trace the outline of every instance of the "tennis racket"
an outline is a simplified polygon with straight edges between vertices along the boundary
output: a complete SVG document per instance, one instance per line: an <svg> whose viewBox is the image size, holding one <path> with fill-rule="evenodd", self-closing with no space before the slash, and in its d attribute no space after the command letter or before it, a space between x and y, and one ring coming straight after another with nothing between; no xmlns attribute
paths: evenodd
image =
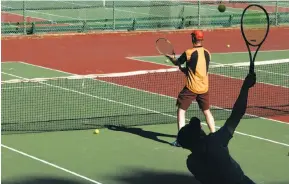
<svg viewBox="0 0 289 184"><path fill-rule="evenodd" d="M159 53L165 56L175 57L175 53L174 48L170 41L165 38L160 38L156 40L156 48Z"/></svg>
<svg viewBox="0 0 289 184"><path fill-rule="evenodd" d="M165 38L160 38L156 40L156 48L159 53L165 56L169 56L175 58L175 53L174 48L170 41ZM187 69L182 67L183 66L179 65L178 66L180 70L181 71L185 74L187 73ZM169 62L169 60L165 61L168 62Z"/></svg>
<svg viewBox="0 0 289 184"><path fill-rule="evenodd" d="M242 14L241 21L241 29L242 35L246 44L247 48L249 52L250 62L250 66L249 71L252 75L254 72L254 67L255 67L254 63L258 52L268 35L270 26L269 23L269 16L267 12L262 6L256 4L252 4L245 8ZM254 54L252 58L252 52L250 48L250 46L254 48L257 48Z"/></svg>

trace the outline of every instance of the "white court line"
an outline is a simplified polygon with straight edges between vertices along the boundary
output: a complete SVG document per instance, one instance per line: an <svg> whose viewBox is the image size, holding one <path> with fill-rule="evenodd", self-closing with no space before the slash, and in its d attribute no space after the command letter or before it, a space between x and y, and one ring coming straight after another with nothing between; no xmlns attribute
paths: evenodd
<svg viewBox="0 0 289 184"><path fill-rule="evenodd" d="M22 61L1 61L1 64L8 63L6 64L11 63L17 63Z"/></svg>
<svg viewBox="0 0 289 184"><path fill-rule="evenodd" d="M135 60L137 61L151 63L159 65L168 66L172 66L170 67L174 68L176 67L168 64L162 63L158 63L150 61L147 61L145 60L132 57L125 57L128 59ZM282 76L289 76L288 74L286 74L276 73L264 70L255 69L255 71L257 71L265 73L269 73ZM273 86L285 88L288 88L288 86L279 85L270 83L262 82L257 82L260 83ZM242 81L242 78L235 77L227 75L221 74L212 73L212 74L222 76L229 78L237 79L241 79ZM212 61L210 62L217 65L213 65L213 66L224 65L224 64L216 62L212 62ZM233 66L240 69L246 70L248 70L244 68L239 66ZM146 57L162 57L160 56L143 56ZM260 62L262 62L261 60Z"/></svg>
<svg viewBox="0 0 289 184"><path fill-rule="evenodd" d="M95 80L102 82L109 83L113 85L119 86L131 89L138 91L140 91L156 95L163 96L169 98L171 98L176 99L176 98L169 96L156 93L135 88L133 88L126 86L121 85L100 80L96 79ZM24 64L29 65L42 68L45 69L51 70L52 71L56 71L67 74L71 74L73 76L77 75L75 74L58 70L50 68L37 65L29 63L23 62L20 63ZM267 118L258 116L249 114L245 114L254 117L256 117L262 119L277 122L283 124L289 125L287 122L280 121L278 120ZM216 106L212 106L219 109L222 109L226 111L232 111L230 110L224 109ZM221 76L228 77L228 76L221 75ZM240 80L242 79L236 78L234 78ZM281 86L276 85L279 87ZM272 85L271 83L270 85Z"/></svg>
<svg viewBox="0 0 289 184"><path fill-rule="evenodd" d="M75 90L54 85L43 82L38 82L40 83L49 86L61 89L67 91L73 92L82 95L87 96L98 99L114 103L123 105L134 108L140 109L146 111L148 111L154 113L161 114L165 116L173 117L177 117L172 115L171 115L157 111L149 109L146 108L133 105L122 102L117 101L106 98L101 97L94 95L90 95L92 94L85 93ZM17 78L24 79L29 79L27 78L26 78L12 74L11 74L4 72L0 72Z"/></svg>
<svg viewBox="0 0 289 184"><path fill-rule="evenodd" d="M63 73L71 75L77 75L75 74L69 73L67 72L55 69L42 66L38 65L36 65L32 64L22 61L17 62L25 65L28 65L36 67L41 68L48 70L55 71L62 73Z"/></svg>
<svg viewBox="0 0 289 184"><path fill-rule="evenodd" d="M116 5L115 10L117 11L130 13L135 14L151 15L162 17L162 15L152 14L140 12L135 11L125 10L119 9ZM84 4L80 3L82 4L70 2L66 2L64 3L71 4L80 5L87 6L88 9L90 5L86 4ZM111 9L105 8L106 10L110 10ZM58 1L60 0L56 0L54 1ZM111 10L113 10L112 7ZM133 8L132 6L131 8Z"/></svg>
<svg viewBox="0 0 289 184"><path fill-rule="evenodd" d="M242 52L244 51L240 52L225 52L221 53L223 52L217 53L212 53L210 54L221 55L236 54L248 54L248 52L246 51ZM289 49L286 49L282 50L269 50L259 51L258 54L262 53L265 52L263 53L272 52L286 52L288 51L289 53ZM132 56L135 57L153 57L162 56L160 55L144 55L140 56ZM175 56L179 56L181 55L177 55ZM252 52L254 52L253 50Z"/></svg>
<svg viewBox="0 0 289 184"><path fill-rule="evenodd" d="M60 17L68 18L74 20L79 20L79 19L67 16L65 16L53 14L42 12L31 10L25 10L29 12L34 12L38 14L38 13L41 14L47 15L51 16ZM44 18L32 17L35 18L45 20L52 21L52 22L56 20L42 19ZM3 5L3 7L9 8L13 8L8 6ZM24 15L13 13L10 14L20 15L18 16L22 16ZM6 12L9 13L11 12ZM31 17L33 16L28 16Z"/></svg>
<svg viewBox="0 0 289 184"><path fill-rule="evenodd" d="M163 15L153 14L149 13L145 13L137 11L124 10L119 8L116 5L115 10L117 11L130 13L134 14L151 15L161 17L163 17ZM72 2L66 2L64 3L70 4L81 5L89 7L91 5L86 4L82 4L81 2L81 4ZM192 5L188 4L184 6L195 9L199 8L195 5ZM216 5L216 8L212 9L214 8L202 7L201 5L201 9L213 10L218 11ZM234 11L226 10L226 12L239 13L241 12L239 11ZM141 6L139 7L134 7L137 8L142 8ZM56 2L60 0L55 0ZM108 11L108 8L104 8L107 9ZM214 5L209 5L212 6ZM133 8L132 6L131 8Z"/></svg>
<svg viewBox="0 0 289 184"><path fill-rule="evenodd" d="M20 63L25 65L29 65L34 67L38 66L36 67L41 68L48 70L51 70L67 74L71 75L75 75L76 74L72 74L64 71L59 70L46 67L40 66L41 65L36 65L24 62L25 61L3 61L1 62L2 66L4 64L9 64Z"/></svg>
<svg viewBox="0 0 289 184"><path fill-rule="evenodd" d="M277 64L288 63L289 66L289 59L281 59L279 60L275 60L261 61L257 61L254 63L261 63L258 65L275 64L271 62L270 64L270 61L282 61L279 63L275 63ZM255 69L255 71L259 71L260 72L274 74L274 75L287 76L289 77L289 74L278 73L272 72L265 70ZM226 64L215 62L211 62L217 65L215 66L222 66ZM232 66L240 69L247 70L246 68L239 66L234 66L234 65ZM239 63L235 63L233 64L237 64Z"/></svg>
<svg viewBox="0 0 289 184"><path fill-rule="evenodd" d="M55 14L46 13L37 11L30 10L26 10L26 11L35 12L37 14L41 14L57 17L61 17L68 18L74 20L80 20L82 19L72 17L59 15ZM40 19L44 21L48 21L54 23L54 22L57 23L57 20L45 19L38 17L33 16L29 16L29 17L37 19ZM6 12L6 13L13 14L18 16L22 16L23 18L23 15L15 13ZM64 23L62 24L70 25L72 26L76 24L77 23L73 24L70 23L66 24L68 23ZM7 6L3 6L5 7L12 8L8 6ZM95 23L99 23L101 22L97 22ZM90 28L92 27L87 27Z"/></svg>
<svg viewBox="0 0 289 184"><path fill-rule="evenodd" d="M52 163L36 157L23 152L13 148L7 146L3 144L0 145L5 148L27 157L28 157L37 161L42 162L42 163L58 169L71 174L78 177L96 184L101 184L101 183L84 176L70 170L64 168ZM262 138L257 136L251 135L236 131L236 133L241 135L246 136L257 139L280 145L282 145L288 147L289 147L289 145L284 143L279 142L264 138ZM84 93L79 92L65 88L60 87L62 89L68 90L74 92L76 92L80 94L87 95L93 97L97 97L95 96ZM167 114L161 113L161 114L176 118L176 116L169 115ZM19 77L18 75L19 79L23 77ZM53 87L57 87L58 89L57 85ZM217 127L215 128L219 128L221 127ZM17 76L13 75L16 77L18 77ZM133 106L136 107L138 106ZM148 110L150 109L145 109Z"/></svg>
<svg viewBox="0 0 289 184"><path fill-rule="evenodd" d="M21 89L30 88L34 88L45 87L43 86L29 86L25 87L3 87L5 88L1 87L1 89L5 90L16 89Z"/></svg>
<svg viewBox="0 0 289 184"><path fill-rule="evenodd" d="M208 10L213 10L217 12L215 13L219 13L219 12L217 8L217 5L202 5L200 6L201 8L199 9ZM241 9L239 8L233 8L229 7L229 8L227 8L225 12L229 12L231 13L238 14L243 13L239 11L241 10L237 10L237 9ZM198 9L198 7L190 5L190 6L187 7L194 9ZM212 6L210 7L215 6L215 8L202 7L205 6ZM237 11L231 11L234 9L236 9L236 10ZM231 10L227 10L230 8Z"/></svg>
<svg viewBox="0 0 289 184"><path fill-rule="evenodd" d="M75 18L73 17L60 15L56 14L52 14L38 11L31 10L27 10L25 11L32 12L33 12L37 14L41 14L50 16L54 17L69 18L67 19L78 20L82 20L79 18ZM57 20L50 20L53 22L57 22ZM72 23L71 25L73 25Z"/></svg>
<svg viewBox="0 0 289 184"><path fill-rule="evenodd" d="M29 17L42 20L45 21L49 20L47 21L53 21L51 20L45 19L37 17L32 16L28 16L25 18ZM11 12L5 12L3 13L15 15L22 17L24 16L21 14L19 14ZM10 8L11 8L11 7L10 6Z"/></svg>
<svg viewBox="0 0 289 184"><path fill-rule="evenodd" d="M33 64L20 61L18 62L24 64L28 65L45 69L53 71L56 71L62 73L69 74L73 76L77 75L75 74L59 70L46 67L45 67L38 65ZM153 94L170 98L176 99L176 98L169 96L156 93L155 93L148 91L138 89L129 87L127 86L120 85L113 83L107 82L105 83L110 83L110 84L119 86L135 90L145 92L152 94ZM260 117L255 115L247 114L246 112L246 115L263 119L280 123L284 124L289 125L287 122L285 122L273 119L262 117ZM217 74L224 77L228 77L240 80L243 80L241 79L229 76ZM270 84L268 83L269 86L270 85L279 87L283 87L288 88L287 86L283 86ZM213 106L219 109L222 109L226 111L231 111L226 109L225 109L215 106ZM101 81L99 82L104 82L104 81L96 79L95 80ZM3 64L5 63L7 62L3 62ZM267 83L263 83L263 84L267 84ZM143 61L145 62L146 61L142 60ZM260 81L259 83L261 83Z"/></svg>
<svg viewBox="0 0 289 184"><path fill-rule="evenodd" d="M136 108L147 111L159 114L166 116L171 117L175 119L178 117L173 115L172 115L149 109L133 105L125 103L112 100L100 97L85 93L77 91L70 89L52 85L44 83L46 85L47 85L65 90L77 93L83 95L88 96L99 99L115 103L121 104L127 106ZM268 139L252 135L236 131L235 132L235 133L246 136L273 143L289 147L289 144L283 143ZM110 83L115 85L132 89L139 91L146 92L148 93L166 97L175 99L176 98L172 97L155 93L150 92L143 90L132 88L125 86L119 85L112 83ZM272 119L266 118L248 114L247 113L245 114L254 117L256 117L261 119L268 120L284 124L288 125L288 123ZM11 74L11 76L13 76L19 78L25 79L25 78ZM109 82L98 80L98 81L106 83L109 83ZM231 111L232 110L223 109L223 110L227 111ZM214 106L215 107L219 109L222 109L222 108ZM216 128L221 128L217 126L216 126ZM185 119L188 121L189 121L189 119ZM37 65L33 65L36 66L37 68ZM205 123L202 124L206 125Z"/></svg>
<svg viewBox="0 0 289 184"><path fill-rule="evenodd" d="M201 5L200 8L201 9L208 10L212 10L218 12L219 12L217 9L218 6L217 5L213 5L203 4L205 5ZM183 6L184 6L188 8L197 9L198 9L198 4L194 4L186 3L178 6ZM230 8L227 8L226 12L239 13L241 12L239 10L233 11L227 9L231 8L232 10L236 9L234 8L228 7ZM208 8L210 7L216 7L214 8ZM143 0L141 1L145 1L147 0ZM179 5L175 5L177 6Z"/></svg>
<svg viewBox="0 0 289 184"><path fill-rule="evenodd" d="M19 150L12 148L3 144L1 144L1 146L11 151L15 152L19 154L30 158L37 161L42 162L42 163L50 166L63 171L72 175L76 176L92 183L98 184L102 184L99 182L82 175L72 171L64 168L52 163L36 157L28 154Z"/></svg>
<svg viewBox="0 0 289 184"><path fill-rule="evenodd" d="M177 67L169 64L164 63L166 62L161 63L157 63L152 61L149 61L145 60L132 57L126 57L127 59L141 61L142 62L156 64L158 65L169 66L173 68L173 67ZM165 56L164 59L165 61Z"/></svg>

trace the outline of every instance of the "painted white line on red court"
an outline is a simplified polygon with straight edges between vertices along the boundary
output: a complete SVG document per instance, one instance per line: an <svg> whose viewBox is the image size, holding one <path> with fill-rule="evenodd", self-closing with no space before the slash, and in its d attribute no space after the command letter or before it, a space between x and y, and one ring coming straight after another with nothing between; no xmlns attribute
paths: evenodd
<svg viewBox="0 0 289 184"><path fill-rule="evenodd" d="M241 51L239 52L218 52L220 53L211 52L211 54L223 55L234 54L248 54L248 51ZM289 53L289 49L286 49L282 50L263 50L258 52L260 55L260 53L275 52L286 52L288 51ZM135 57L157 57L162 55L143 55L141 56L132 56ZM179 56L181 55L177 55L175 56ZM253 50L252 52L254 52ZM132 58L131 56L130 58Z"/></svg>
<svg viewBox="0 0 289 184"><path fill-rule="evenodd" d="M134 60L147 63L152 63L152 64L165 66L176 67L176 66L171 65L167 63L166 65L165 61L163 63L159 63L151 61L143 60L145 59L140 59L132 57L126 57L127 59ZM165 60L165 58L163 59Z"/></svg>
<svg viewBox="0 0 289 184"><path fill-rule="evenodd" d="M125 57L128 59L134 60L142 62L152 63L154 64L166 66L170 66L173 68L177 68L179 67L172 66L168 64L163 63L159 63L150 61L147 61L143 59L140 59L132 57ZM278 73L268 71L264 70L256 69L254 70L260 72L264 73L268 73L276 75L285 76L289 76L288 74ZM258 83L260 84L264 84L272 86L280 87L284 88L288 88L288 86L274 84L270 83L262 82L259 81ZM210 73L212 74L225 77L234 79L243 80L242 78L234 77L233 76L216 73ZM229 64L225 64L211 61L211 63L215 65L212 65L212 68L216 67L220 67L228 65ZM232 66L243 70L247 70L247 69L237 65L240 64L240 63L233 63ZM274 64L272 61L275 61L273 60L271 61L263 61L256 62L257 64L262 63L260 64L264 63L264 64L268 63L272 62L272 64ZM287 62L289 62L289 59L281 59L277 61L282 61L283 63L283 60ZM146 57L161 57L159 56L143 56ZM248 63L248 68L249 66L249 61ZM241 63L245 63L246 62L241 62ZM236 66L233 65L237 64L236 65Z"/></svg>

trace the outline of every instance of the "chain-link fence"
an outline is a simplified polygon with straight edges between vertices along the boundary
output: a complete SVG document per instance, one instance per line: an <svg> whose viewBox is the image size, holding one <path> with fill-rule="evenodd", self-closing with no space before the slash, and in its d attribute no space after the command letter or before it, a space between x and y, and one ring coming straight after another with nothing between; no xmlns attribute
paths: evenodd
<svg viewBox="0 0 289 184"><path fill-rule="evenodd" d="M62 1L58 0L48 1L6 1L1 2L1 14L2 34L28 34L54 32L79 32L111 30L132 30L155 29L170 29L201 28L230 27L239 26L242 12L246 6L252 3L257 3L263 5L270 15L270 22L272 26L289 25L289 1L282 1L278 0L274 1L248 1L228 0L222 1L226 6L226 11L222 13L218 11L218 6L221 1L197 0L186 0L178 1L174 0L168 1L147 1L143 0L131 1L109 1L105 0L97 1Z"/></svg>

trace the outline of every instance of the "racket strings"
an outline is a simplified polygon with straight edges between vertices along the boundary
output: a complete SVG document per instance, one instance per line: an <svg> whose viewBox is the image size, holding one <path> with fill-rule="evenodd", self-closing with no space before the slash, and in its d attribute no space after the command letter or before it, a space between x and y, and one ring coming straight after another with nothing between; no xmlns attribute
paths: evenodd
<svg viewBox="0 0 289 184"><path fill-rule="evenodd" d="M262 29L257 30L251 29L245 29L244 32L246 36L247 41L253 45L260 45L262 42L264 38L266 33L266 29L264 28Z"/></svg>
<svg viewBox="0 0 289 184"><path fill-rule="evenodd" d="M264 40L266 36L268 29L268 24L269 24L266 13L265 14L264 10L259 7L255 6L251 6L251 7L247 9L242 18L243 20L243 25L242 23L244 33L247 40L251 45L260 45Z"/></svg>
<svg viewBox="0 0 289 184"><path fill-rule="evenodd" d="M165 39L160 39L156 42L156 46L158 50L161 54L168 55L172 55L174 54L174 50L172 44Z"/></svg>

